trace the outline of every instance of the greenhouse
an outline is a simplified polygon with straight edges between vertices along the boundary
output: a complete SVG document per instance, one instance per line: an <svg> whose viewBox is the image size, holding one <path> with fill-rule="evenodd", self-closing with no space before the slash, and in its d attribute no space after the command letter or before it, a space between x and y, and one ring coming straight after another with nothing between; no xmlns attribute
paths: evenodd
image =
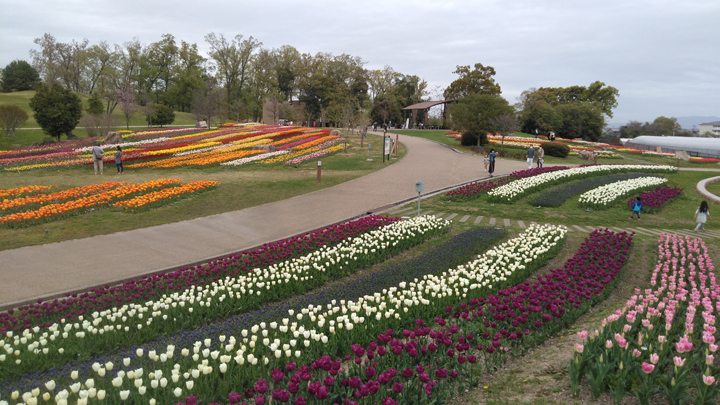
<svg viewBox="0 0 720 405"><path fill-rule="evenodd" d="M704 138L682 137L644 136L640 136L635 138L621 140L624 145L646 150L657 150L658 146L664 152L686 151L690 156L709 157L715 158L720 157L720 138Z"/></svg>

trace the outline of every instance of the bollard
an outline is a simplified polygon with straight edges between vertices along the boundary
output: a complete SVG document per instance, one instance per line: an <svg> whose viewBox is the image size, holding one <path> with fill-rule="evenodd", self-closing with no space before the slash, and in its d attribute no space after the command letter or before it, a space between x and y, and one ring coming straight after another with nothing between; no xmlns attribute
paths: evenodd
<svg viewBox="0 0 720 405"><path fill-rule="evenodd" d="M320 183L321 181L321 160L318 160L317 169L317 182Z"/></svg>

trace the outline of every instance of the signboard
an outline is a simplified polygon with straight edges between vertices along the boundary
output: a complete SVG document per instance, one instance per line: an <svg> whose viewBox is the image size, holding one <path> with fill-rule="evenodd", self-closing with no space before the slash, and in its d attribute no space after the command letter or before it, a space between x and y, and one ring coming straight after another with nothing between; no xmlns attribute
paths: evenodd
<svg viewBox="0 0 720 405"><path fill-rule="evenodd" d="M687 161L689 161L689 157L686 151L676 151L675 153L677 158L680 159Z"/></svg>
<svg viewBox="0 0 720 405"><path fill-rule="evenodd" d="M391 138L387 137L385 139L384 149L384 153L385 155L389 155L391 150Z"/></svg>

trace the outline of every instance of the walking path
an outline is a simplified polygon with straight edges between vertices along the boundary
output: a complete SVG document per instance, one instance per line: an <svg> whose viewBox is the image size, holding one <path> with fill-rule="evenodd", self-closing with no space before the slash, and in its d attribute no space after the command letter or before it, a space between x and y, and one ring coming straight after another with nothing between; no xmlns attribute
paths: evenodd
<svg viewBox="0 0 720 405"><path fill-rule="evenodd" d="M200 262L315 229L384 208L401 200L417 197L415 181L423 181L427 192L478 179L484 175L481 157L457 153L445 146L420 138L400 135L400 139L407 148L406 156L388 167L363 177L329 188L285 200L246 209L180 222L106 235L10 250L0 251L0 309L18 305L40 298L45 299L62 295L66 293L114 283L145 274ZM496 175L501 175L528 168L525 162L498 160Z"/></svg>

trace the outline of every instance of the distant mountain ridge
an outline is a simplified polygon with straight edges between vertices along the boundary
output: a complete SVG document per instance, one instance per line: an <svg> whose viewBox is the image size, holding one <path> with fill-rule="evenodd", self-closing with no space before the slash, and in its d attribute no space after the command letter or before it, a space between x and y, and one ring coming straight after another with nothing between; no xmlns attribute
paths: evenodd
<svg viewBox="0 0 720 405"><path fill-rule="evenodd" d="M683 129L687 129L689 130L693 128L693 126L698 126L701 124L709 122L720 121L720 117L716 116L687 116L683 117L677 117L677 120ZM612 128L619 128L627 124L627 122L623 123L614 122L607 124L607 127ZM639 122L644 123L643 120Z"/></svg>

